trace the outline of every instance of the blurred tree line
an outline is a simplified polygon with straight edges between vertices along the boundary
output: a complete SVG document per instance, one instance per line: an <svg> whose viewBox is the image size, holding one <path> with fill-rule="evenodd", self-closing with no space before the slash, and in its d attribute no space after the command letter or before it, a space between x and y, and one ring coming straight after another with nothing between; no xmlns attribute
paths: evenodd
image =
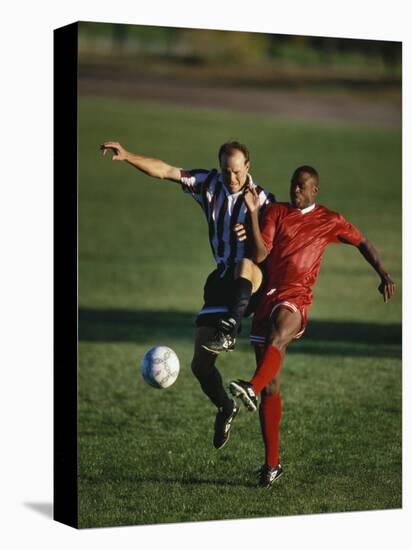
<svg viewBox="0 0 412 550"><path fill-rule="evenodd" d="M275 60L285 64L301 66L317 65L336 66L369 66L373 64L388 70L400 69L402 52L401 43L388 41L302 36L194 29L117 24L89 23L84 22L79 24L79 54L124 56L129 54L162 58L188 64L196 65L219 63L234 63L244 65L269 64Z"/></svg>

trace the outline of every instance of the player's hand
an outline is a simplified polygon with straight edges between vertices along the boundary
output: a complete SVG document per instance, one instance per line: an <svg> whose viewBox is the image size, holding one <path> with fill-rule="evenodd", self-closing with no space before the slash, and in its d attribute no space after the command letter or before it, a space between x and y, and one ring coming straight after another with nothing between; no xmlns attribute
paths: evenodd
<svg viewBox="0 0 412 550"><path fill-rule="evenodd" d="M244 192L244 200L247 207L250 213L251 213L258 210L260 205L259 198L259 196L256 190L256 188L251 186L252 185L247 185Z"/></svg>
<svg viewBox="0 0 412 550"><path fill-rule="evenodd" d="M233 229L237 236L237 238L239 241L243 241L247 239L247 234L245 226L242 224L236 224Z"/></svg>
<svg viewBox="0 0 412 550"><path fill-rule="evenodd" d="M381 283L378 288L379 292L383 295L384 302L386 303L392 298L395 293L396 287L395 283L392 280L389 275L384 275L381 280Z"/></svg>
<svg viewBox="0 0 412 550"><path fill-rule="evenodd" d="M102 152L104 156L108 150L112 151L113 153L112 160L118 160L123 161L127 159L127 152L122 146L119 142L109 141L102 144L101 143L100 149Z"/></svg>

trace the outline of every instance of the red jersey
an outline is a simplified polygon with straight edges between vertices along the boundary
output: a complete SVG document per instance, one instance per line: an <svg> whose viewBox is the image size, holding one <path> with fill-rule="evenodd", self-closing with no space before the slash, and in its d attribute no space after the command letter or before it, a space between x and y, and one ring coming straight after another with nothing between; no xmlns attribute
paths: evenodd
<svg viewBox="0 0 412 550"><path fill-rule="evenodd" d="M267 206L263 217L261 230L263 239L270 253L266 261L267 283L267 292L274 293L280 299L286 299L293 296L300 296L303 303L310 304L312 300L312 293L311 288L315 283L319 273L321 262L326 246L330 243L344 242L358 246L363 239L362 233L342 216L322 206L317 205L301 210L287 203L276 203Z"/></svg>

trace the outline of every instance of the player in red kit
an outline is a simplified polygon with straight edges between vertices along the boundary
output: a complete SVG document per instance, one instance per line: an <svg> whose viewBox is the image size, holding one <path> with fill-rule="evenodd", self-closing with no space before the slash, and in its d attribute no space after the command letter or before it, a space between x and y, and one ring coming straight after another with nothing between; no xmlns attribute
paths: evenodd
<svg viewBox="0 0 412 550"><path fill-rule="evenodd" d="M365 259L377 272L381 280L378 290L382 293L385 303L392 297L395 291L395 285L385 269L375 248L356 227L352 225L339 214L315 203L319 188L319 177L315 169L309 166L303 166L296 169L292 177L290 189L290 203L278 203L270 205L266 208L260 230L257 215L257 200L254 192L248 192L246 201L251 214L254 259L258 264L266 259L266 287L264 297L254 316L251 333L251 341L256 350L257 368L250 381L233 380L228 387L233 395L240 398L248 409L254 411L258 406L258 396L261 395L260 420L265 449L265 462L260 471L259 486L270 487L282 473L279 457L279 433L282 410L280 391L280 375L282 363L288 345L293 339L300 338L306 327L308 312L313 298L312 287L316 281L325 248L330 243L345 243L357 247ZM242 241L246 238L245 229L239 225L237 234Z"/></svg>

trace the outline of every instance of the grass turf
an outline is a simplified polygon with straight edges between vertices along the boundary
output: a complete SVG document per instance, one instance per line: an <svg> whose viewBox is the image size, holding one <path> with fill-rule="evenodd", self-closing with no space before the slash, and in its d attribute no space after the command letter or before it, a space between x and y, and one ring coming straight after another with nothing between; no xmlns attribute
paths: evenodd
<svg viewBox="0 0 412 550"><path fill-rule="evenodd" d="M300 123L254 115L165 106L142 102L81 98L79 116L79 338L79 524L84 527L158 523L398 508L401 504L401 132L332 124ZM217 452L212 445L214 411L190 371L195 312L200 308L204 278L213 267L205 223L200 208L173 183L154 181L126 165L99 157L98 144L107 139L117 139L131 150L158 157L182 167L215 167L218 145L234 137L248 144L252 155L252 174L257 181L286 201L290 174L298 164L312 164L321 172L321 203L341 212L375 243L400 290L394 300L385 307L376 290L379 280L354 247L332 245L326 253L305 338L291 345L284 367L282 387L283 405L281 456L285 474L271 492L255 488L255 471L264 458L257 416L242 410L235 423L228 446ZM145 385L139 373L139 360L147 348L160 343L174 348L181 360L181 373L175 385L162 392ZM246 340L248 321L236 352L218 359L223 378L248 377L253 369L253 354Z"/></svg>

